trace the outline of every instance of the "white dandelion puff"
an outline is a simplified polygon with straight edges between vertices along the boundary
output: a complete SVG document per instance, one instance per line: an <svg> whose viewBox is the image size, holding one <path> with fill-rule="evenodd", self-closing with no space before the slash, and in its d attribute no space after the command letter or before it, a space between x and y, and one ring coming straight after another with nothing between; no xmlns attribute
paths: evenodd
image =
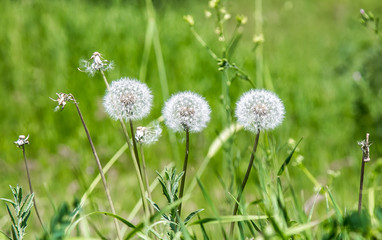
<svg viewBox="0 0 382 240"><path fill-rule="evenodd" d="M264 130L269 130L273 129L282 123L284 118L285 110L283 103L277 95L267 90L256 90L252 89L241 96L239 100L236 104L236 109L235 114L238 120L239 124L243 125L245 129L246 129L254 133Z"/></svg>
<svg viewBox="0 0 382 240"><path fill-rule="evenodd" d="M162 129L158 123L151 126L142 127L142 126L136 128L135 137L136 141L141 144L148 145L155 143L159 139L160 135L161 137Z"/></svg>
<svg viewBox="0 0 382 240"><path fill-rule="evenodd" d="M168 127L176 132L186 131L193 132L199 132L203 130L206 126L210 119L210 114L211 110L207 102L204 98L197 94L192 92L181 92L174 95L166 102L162 112L165 122Z"/></svg>
<svg viewBox="0 0 382 240"><path fill-rule="evenodd" d="M149 114L152 105L153 97L150 90L147 85L137 80L128 78L122 78L112 82L104 97L103 103L106 113L112 118L116 120L122 119L127 121L128 120L139 120L143 118Z"/></svg>

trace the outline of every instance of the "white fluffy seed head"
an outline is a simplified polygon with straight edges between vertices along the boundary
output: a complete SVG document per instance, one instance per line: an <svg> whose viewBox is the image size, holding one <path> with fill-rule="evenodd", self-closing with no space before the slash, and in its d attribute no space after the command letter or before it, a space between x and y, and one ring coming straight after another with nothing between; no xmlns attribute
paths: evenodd
<svg viewBox="0 0 382 240"><path fill-rule="evenodd" d="M147 85L134 79L126 78L122 78L112 82L104 97L103 105L107 114L112 118L116 120L121 119L126 120L138 120L143 118L149 114L152 105L153 97L150 90Z"/></svg>
<svg viewBox="0 0 382 240"><path fill-rule="evenodd" d="M257 90L252 89L241 96L239 100L236 104L236 109L235 114L238 120L239 124L243 125L245 129L255 133L259 131L265 130L269 130L273 129L282 123L284 118L285 110L284 106L282 102L278 96L272 92L265 90Z"/></svg>
<svg viewBox="0 0 382 240"><path fill-rule="evenodd" d="M197 94L192 92L181 92L174 95L166 102L162 111L163 116L165 120L165 125L176 132L179 132L188 130L190 132L199 132L203 130L206 126L210 119L210 114L211 110L207 102L204 98Z"/></svg>
<svg viewBox="0 0 382 240"><path fill-rule="evenodd" d="M135 137L136 141L141 144L145 145L149 145L154 143L158 140L161 135L162 131L162 129L159 124L160 123L156 123L150 126L142 127L141 126L136 128Z"/></svg>

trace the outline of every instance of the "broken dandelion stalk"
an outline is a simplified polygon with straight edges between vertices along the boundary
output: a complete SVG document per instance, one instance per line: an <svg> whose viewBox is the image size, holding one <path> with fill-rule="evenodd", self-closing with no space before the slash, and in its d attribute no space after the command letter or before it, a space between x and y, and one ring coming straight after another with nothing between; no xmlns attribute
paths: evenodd
<svg viewBox="0 0 382 240"><path fill-rule="evenodd" d="M58 108L59 107L62 106L61 109L63 109L66 104L67 101L73 102L75 105L82 124L86 134L93 153L103 184L104 188L110 207L111 210L114 215L116 215L116 213L109 189L107 185L106 179L103 172L102 166L101 164L97 153L91 137L89 131L85 122L82 114L78 105L78 103L72 94L57 93L58 97L60 97L56 100L59 104ZM122 238L120 230L117 219L113 218L118 237L119 240L123 239Z"/></svg>
<svg viewBox="0 0 382 240"><path fill-rule="evenodd" d="M358 200L358 213L361 213L362 205L363 186L364 177L364 173L365 163L370 161L370 157L369 153L370 145L373 144L369 142L369 133L366 134L366 139L359 142L358 141L358 145L360 145L363 153L362 158L361 174L360 179L359 202Z"/></svg>
<svg viewBox="0 0 382 240"><path fill-rule="evenodd" d="M29 169L27 162L25 150L25 144L23 144L20 146L23 152L23 156L26 170L28 179L29 186L31 194L35 194L34 193L32 185L30 176ZM45 232L46 230L41 218L36 204L35 197L33 197L33 202L36 213L37 216L40 223L44 230ZM28 138L24 139L27 141ZM30 142L26 143L29 144L29 143Z"/></svg>

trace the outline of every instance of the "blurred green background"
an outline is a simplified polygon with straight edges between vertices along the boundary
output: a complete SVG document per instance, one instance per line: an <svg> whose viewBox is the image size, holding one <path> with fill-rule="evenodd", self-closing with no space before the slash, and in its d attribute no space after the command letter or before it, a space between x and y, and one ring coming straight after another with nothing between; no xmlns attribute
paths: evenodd
<svg viewBox="0 0 382 240"><path fill-rule="evenodd" d="M99 51L106 59L114 61L116 67L106 75L110 81L127 76L139 79L148 20L145 1L2 0L0 11L0 74L1 78L0 99L0 197L11 197L8 185L21 184L26 190L28 185L21 151L13 144L20 134L30 135L30 145L26 147L32 179L43 218L48 221L53 211L51 206L80 197L98 172L83 129L73 105L69 104L62 112L54 112L55 104L49 97L55 98L57 92L72 93L79 102L103 165L124 143L124 138L117 123L104 114L102 103L105 87L100 75L91 77L77 70L80 59L89 59L94 51ZM373 11L376 16L382 16L382 6L379 0L344 0L336 1L279 0L263 2L263 31L265 40L262 46L264 63L264 78L273 85L275 91L284 102L286 109L285 123L269 134L277 163L281 164L291 150L287 147L288 138L303 139L299 147L306 166L322 184L328 183L328 169L342 172L330 185L342 208L353 208L357 205L361 151L357 144L369 132L374 143L371 149L372 160L365 171L370 171L381 153L382 127L381 97L382 69L381 44L375 34L360 24L360 8ZM170 94L185 90L197 91L208 100L212 109L212 120L205 132L191 136L190 179L207 152L210 144L223 128L221 118L225 117L220 100L222 73L217 70L217 64L194 38L183 16L191 13L195 20L195 28L215 52L220 53L223 45L217 40L214 20L205 18L208 1L176 1L154 0L156 21ZM257 69L253 39L255 32L255 1L240 0L236 1L223 1L233 18L227 23L227 33L232 32L236 15L243 14L249 17L232 61L242 68L255 83ZM108 174L109 185L115 198L116 210L126 217L139 196L133 165L126 152ZM170 145L166 127L159 143L145 149L150 178L154 179L156 170L161 171L166 165L174 161L178 169L182 167L184 136L177 134L178 145ZM150 116L137 124L146 124L160 116L164 101L156 57L153 46L149 56L145 81L154 93L154 105ZM220 152L211 162L202 180L208 179L207 188L223 202L225 197L217 176L227 176L226 164L222 164L223 156ZM255 137L247 132L240 132L235 137L233 159L244 173L249 157L248 147ZM307 199L314 193L313 186L297 168L290 167L290 176L297 190ZM232 108L240 95L252 87L246 81L234 80L231 87ZM100 184L92 199L93 209L108 209ZM203 197L195 195L185 209L204 208ZM6 209L4 205L0 209L0 229L8 228ZM231 206L222 204L222 213L230 213ZM157 200L161 194L159 189L155 194ZM376 198L382 203L382 195Z"/></svg>

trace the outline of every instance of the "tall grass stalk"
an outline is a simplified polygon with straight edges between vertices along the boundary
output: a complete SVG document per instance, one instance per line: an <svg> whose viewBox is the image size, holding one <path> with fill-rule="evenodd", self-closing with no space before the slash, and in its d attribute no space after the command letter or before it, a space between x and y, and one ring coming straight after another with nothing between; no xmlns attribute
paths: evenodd
<svg viewBox="0 0 382 240"><path fill-rule="evenodd" d="M264 75L263 68L263 46L261 43L257 48L255 53L256 63L256 86L259 88L263 87L263 79ZM257 36L261 36L262 35L263 27L262 4L262 0L255 0L255 28L255 32Z"/></svg>
<svg viewBox="0 0 382 240"><path fill-rule="evenodd" d="M140 68L139 79L144 82L146 81L147 67L149 59L149 55L151 50L152 45L154 45L154 48L156 59L158 69L162 95L163 100L170 98L169 97L168 81L163 56L158 30L156 22L155 10L153 4L151 0L146 0L146 10L148 18L147 28L145 37L145 41L142 59ZM168 132L170 143L173 147L172 154L174 159L179 159L180 157L179 152L175 146L177 146L176 137L173 132Z"/></svg>

